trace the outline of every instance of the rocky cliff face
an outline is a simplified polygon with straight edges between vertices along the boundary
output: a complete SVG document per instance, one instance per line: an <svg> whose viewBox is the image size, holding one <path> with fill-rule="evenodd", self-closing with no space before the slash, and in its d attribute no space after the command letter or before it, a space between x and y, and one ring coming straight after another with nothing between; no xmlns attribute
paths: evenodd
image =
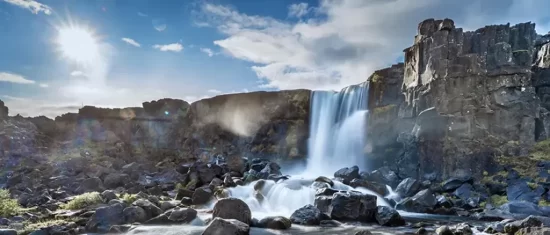
<svg viewBox="0 0 550 235"><path fill-rule="evenodd" d="M404 177L435 173L444 177L460 172L481 176L484 171L490 171L496 156L527 156L535 141L547 138L548 128L545 81L549 79L548 72L548 40L538 39L534 24L526 23L513 26L505 25L486 26L473 32L466 32L454 26L454 22L448 19L442 20L429 19L419 24L418 33L412 47L405 49L405 63L377 72L369 79L371 84L383 84L371 86L371 114L370 123L383 122L378 126L371 126L369 133L389 132L392 139L382 144L374 144L374 158L387 159L387 155L391 155L389 162L398 162L393 168ZM396 91L395 85L402 79L401 91ZM395 99L404 93L403 100ZM379 165L384 165L378 160L372 160Z"/></svg>

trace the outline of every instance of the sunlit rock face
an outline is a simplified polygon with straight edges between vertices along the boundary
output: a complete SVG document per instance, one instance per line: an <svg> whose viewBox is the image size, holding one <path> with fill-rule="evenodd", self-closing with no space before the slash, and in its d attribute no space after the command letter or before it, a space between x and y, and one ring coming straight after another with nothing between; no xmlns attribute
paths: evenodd
<svg viewBox="0 0 550 235"><path fill-rule="evenodd" d="M487 26L472 32L465 32L460 28L456 28L450 19L438 20L429 19L419 24L413 47L405 49L405 65L396 65L384 70L378 71L369 79L373 88L370 93L371 122L381 122L378 126L370 125L370 134L388 133L391 138L372 143L375 159L384 150L395 159L389 160L402 177L415 177L434 172L444 178L459 170L479 176L491 166L495 155L506 154L516 156L526 155L529 148L538 140L545 139L548 132L547 110L543 108L545 104L545 80L549 79L547 68L548 62L547 44L537 36L534 24L502 25ZM395 89L402 79L401 90ZM404 70L400 78L400 69Z"/></svg>
<svg viewBox="0 0 550 235"><path fill-rule="evenodd" d="M201 100L192 104L188 114L179 126L186 127L177 129L177 144L190 156L201 156L205 154L221 154L225 156L237 154L242 156L275 158L288 159L305 157L307 144L310 97L310 90L291 90L289 91L265 92L258 92L223 95Z"/></svg>

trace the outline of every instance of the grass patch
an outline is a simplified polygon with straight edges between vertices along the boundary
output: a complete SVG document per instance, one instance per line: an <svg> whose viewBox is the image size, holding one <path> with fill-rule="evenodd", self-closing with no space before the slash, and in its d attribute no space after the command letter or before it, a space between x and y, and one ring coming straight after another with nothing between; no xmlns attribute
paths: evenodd
<svg viewBox="0 0 550 235"><path fill-rule="evenodd" d="M72 210L76 210L85 208L91 206L103 203L103 199L102 198L98 192L92 192L90 193L85 193L77 196L70 201L66 204L62 206L63 209Z"/></svg>
<svg viewBox="0 0 550 235"><path fill-rule="evenodd" d="M24 226L22 230L17 231L17 235L18 234L26 235L31 233L42 228L46 228L51 226L62 225L72 222L71 220L62 220L57 219L53 220L45 220L32 223L30 222L23 223L23 227Z"/></svg>
<svg viewBox="0 0 550 235"><path fill-rule="evenodd" d="M131 204L140 198L136 195L138 194L125 194L123 195L121 196L123 197L120 197L123 201L129 204Z"/></svg>
<svg viewBox="0 0 550 235"><path fill-rule="evenodd" d="M0 217L9 217L17 215L21 210L21 208L16 199L12 199L9 194L8 190L2 190L4 189L0 190Z"/></svg>
<svg viewBox="0 0 550 235"><path fill-rule="evenodd" d="M497 207L502 205L508 202L507 197L507 196L496 195L492 195L490 198L490 200L493 206Z"/></svg>

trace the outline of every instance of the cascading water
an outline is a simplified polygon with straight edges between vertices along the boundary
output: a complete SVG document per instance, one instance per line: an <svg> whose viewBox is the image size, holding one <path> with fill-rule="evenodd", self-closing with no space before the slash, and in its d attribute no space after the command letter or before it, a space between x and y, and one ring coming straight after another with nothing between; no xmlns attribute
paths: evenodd
<svg viewBox="0 0 550 235"><path fill-rule="evenodd" d="M310 131L310 137L308 145L308 163L306 173L315 176L331 174L341 168L356 165L361 168L365 167L365 153L366 136L365 132L367 123L368 84L367 82L347 87L340 92L322 91L314 91L311 98Z"/></svg>

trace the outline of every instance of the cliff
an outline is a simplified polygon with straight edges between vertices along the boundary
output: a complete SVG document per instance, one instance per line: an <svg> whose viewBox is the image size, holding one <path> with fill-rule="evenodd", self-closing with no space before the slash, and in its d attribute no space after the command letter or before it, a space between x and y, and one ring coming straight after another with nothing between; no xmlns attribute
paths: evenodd
<svg viewBox="0 0 550 235"><path fill-rule="evenodd" d="M438 20L428 19L419 24L418 33L412 46L404 50L405 56L404 64L375 72L369 79L371 85L369 106L371 110L370 125L369 134L387 133L391 136L373 142L372 164L376 166L390 165L382 161L398 163L390 166L403 177L411 176L420 177L426 174L435 173L441 177L467 173L480 177L486 172L499 171L497 162L498 156L527 157L536 140L543 140L549 137L546 82L550 77L548 71L548 42L536 34L535 25L531 23L486 26L473 32L465 32L460 28L455 28L453 20ZM401 86L398 91L395 86L401 82Z"/></svg>

